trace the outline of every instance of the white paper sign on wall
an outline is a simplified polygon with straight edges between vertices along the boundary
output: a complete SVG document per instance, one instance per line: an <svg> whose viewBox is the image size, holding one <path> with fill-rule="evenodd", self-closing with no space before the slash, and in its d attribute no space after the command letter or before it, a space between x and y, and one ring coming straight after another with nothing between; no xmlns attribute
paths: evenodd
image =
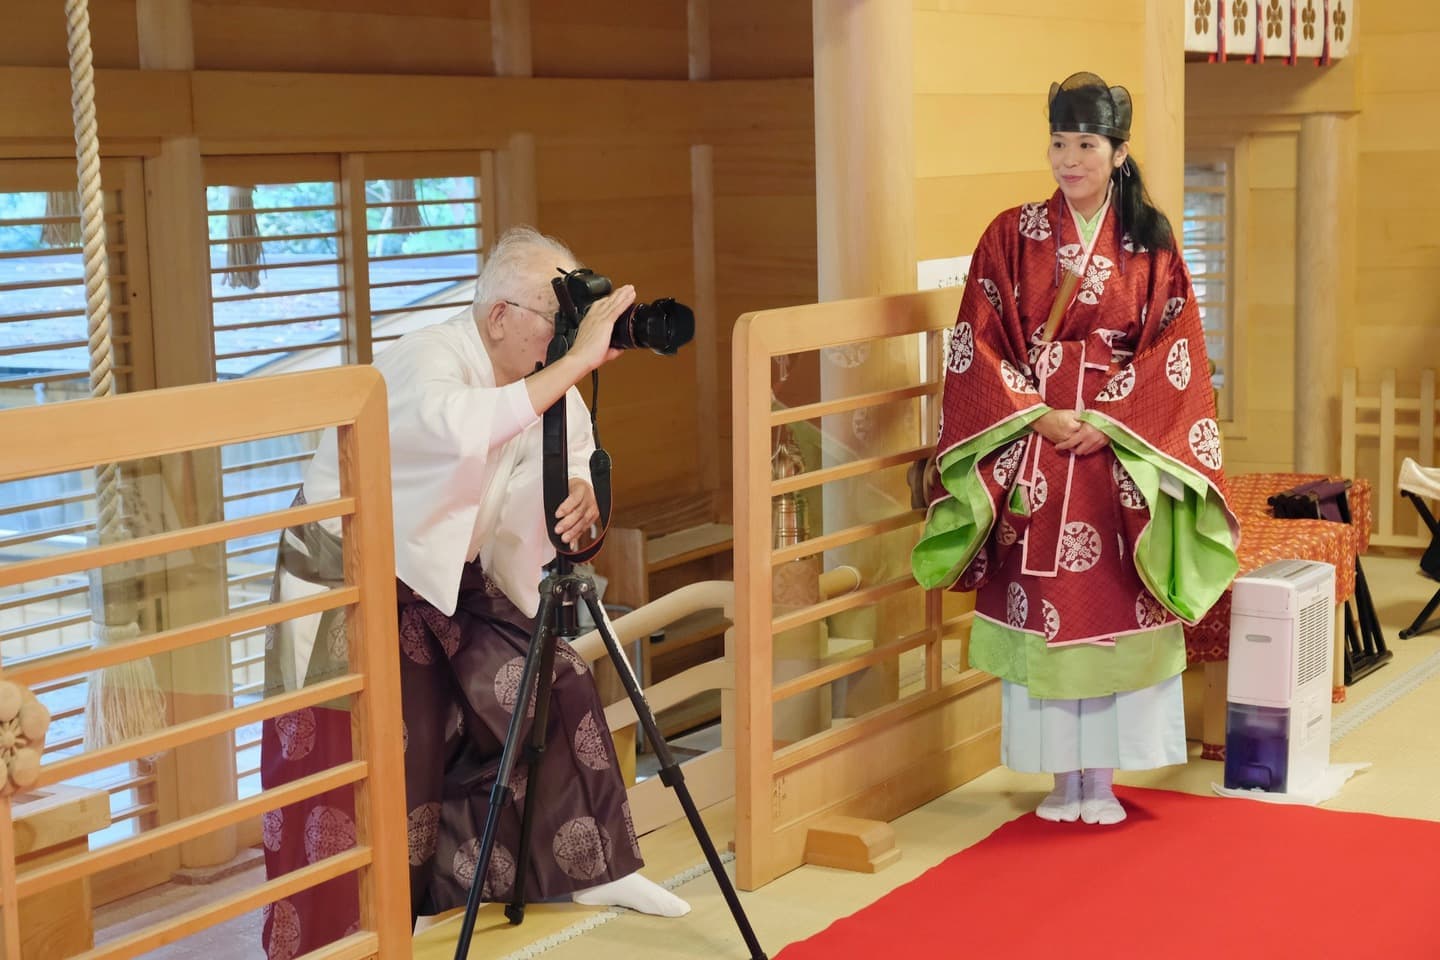
<svg viewBox="0 0 1440 960"><path fill-rule="evenodd" d="M964 284L972 257L967 255L954 257L917 261L917 290L927 290L960 285Z"/></svg>

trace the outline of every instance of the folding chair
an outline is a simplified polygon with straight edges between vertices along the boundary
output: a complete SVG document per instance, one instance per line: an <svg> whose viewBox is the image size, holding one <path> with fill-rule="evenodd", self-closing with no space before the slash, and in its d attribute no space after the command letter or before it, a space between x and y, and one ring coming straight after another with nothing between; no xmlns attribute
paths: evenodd
<svg viewBox="0 0 1440 960"><path fill-rule="evenodd" d="M1421 572L1433 579L1440 580L1440 524L1427 505L1426 498L1440 500L1440 468L1419 466L1413 459L1407 457L1402 463L1398 483L1401 493L1412 502L1431 534L1431 541L1420 561ZM1440 605L1440 589L1437 590L1410 627L1400 632L1399 637L1406 639L1440 627L1440 619L1426 623Z"/></svg>
<svg viewBox="0 0 1440 960"><path fill-rule="evenodd" d="M1344 684L1349 686L1387 663L1394 656L1386 644L1360 559L1357 554L1355 562L1355 589L1353 601L1346 600L1344 613L1346 640L1344 656ZM1348 501L1349 480L1309 482L1271 496L1268 501L1278 519L1317 519L1352 524L1352 517Z"/></svg>

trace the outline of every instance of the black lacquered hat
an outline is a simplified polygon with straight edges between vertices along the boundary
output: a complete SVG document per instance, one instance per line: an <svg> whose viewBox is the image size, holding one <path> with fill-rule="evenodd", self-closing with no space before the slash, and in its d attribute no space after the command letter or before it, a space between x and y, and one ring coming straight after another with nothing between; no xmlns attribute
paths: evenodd
<svg viewBox="0 0 1440 960"><path fill-rule="evenodd" d="M1049 94L1048 111L1051 132L1072 132L1096 134L1129 141L1133 108L1130 93L1122 86L1108 87L1102 78L1092 73L1081 72L1073 74L1060 83L1052 83Z"/></svg>

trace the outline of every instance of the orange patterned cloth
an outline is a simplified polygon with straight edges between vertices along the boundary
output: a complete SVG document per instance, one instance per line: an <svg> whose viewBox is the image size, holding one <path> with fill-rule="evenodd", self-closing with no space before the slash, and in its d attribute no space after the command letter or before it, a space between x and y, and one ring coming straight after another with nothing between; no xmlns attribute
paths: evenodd
<svg viewBox="0 0 1440 960"><path fill-rule="evenodd" d="M1348 498L1353 522L1349 525L1317 520L1276 520L1267 501L1270 496L1308 481L1327 479L1324 475L1280 473L1229 476L1229 503L1241 525L1241 542L1238 554L1240 576L1281 559L1301 559L1328 562L1336 567L1336 602L1343 602L1355 594L1355 559L1367 549L1371 531L1371 488L1367 479L1353 479ZM1199 623L1185 629L1188 663L1223 661L1228 658L1231 599L1228 589Z"/></svg>

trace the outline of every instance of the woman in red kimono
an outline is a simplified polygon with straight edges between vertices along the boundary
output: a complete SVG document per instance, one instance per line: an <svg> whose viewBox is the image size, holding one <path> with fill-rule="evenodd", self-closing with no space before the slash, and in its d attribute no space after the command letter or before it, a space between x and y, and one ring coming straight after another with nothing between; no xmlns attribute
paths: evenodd
<svg viewBox="0 0 1440 960"><path fill-rule="evenodd" d="M1055 787L1036 812L1048 820L1116 823L1126 816L1111 789L1113 769L1149 769L1187 760L1181 684L1185 655L1181 624L1198 622L1235 576L1238 526L1227 504L1204 334L1191 282L1167 219L1150 203L1128 145L1132 108L1128 91L1084 72L1051 87L1049 160L1058 188L1049 200L1008 210L993 221L978 243L949 349L937 462L925 531L911 558L921 584L977 591L969 663L1002 678L1002 762L1016 771L1054 773Z"/></svg>

